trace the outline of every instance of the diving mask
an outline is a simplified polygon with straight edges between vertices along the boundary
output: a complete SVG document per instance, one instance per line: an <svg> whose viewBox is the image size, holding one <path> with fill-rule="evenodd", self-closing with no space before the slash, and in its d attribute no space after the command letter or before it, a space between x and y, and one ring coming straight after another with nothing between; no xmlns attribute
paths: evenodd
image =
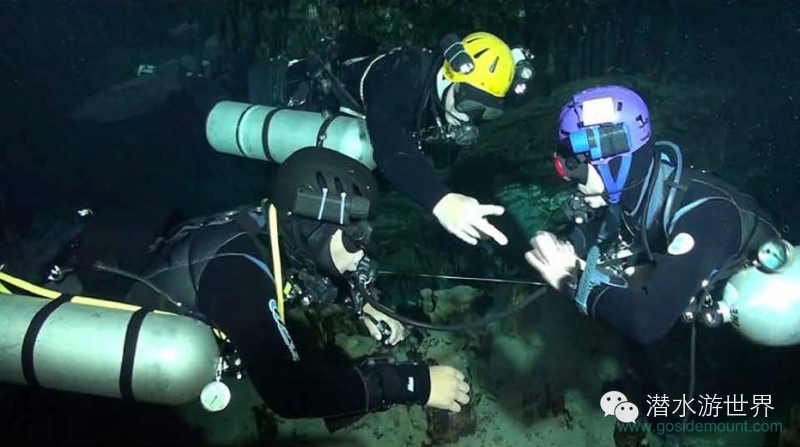
<svg viewBox="0 0 800 447"><path fill-rule="evenodd" d="M504 105L503 100L479 89L469 84L461 82L453 83L454 107L456 110L469 116L471 122L476 123L483 121L489 121L497 118L503 114L504 110Z"/></svg>
<svg viewBox="0 0 800 447"><path fill-rule="evenodd" d="M567 157L563 157L556 152L553 155L552 159L554 167L559 177L566 181L576 181L580 183L586 183L588 176L588 165L577 158L573 156Z"/></svg>
<svg viewBox="0 0 800 447"><path fill-rule="evenodd" d="M343 228L343 244L346 250L351 253L354 253L360 250L365 250L369 244L373 229L369 221L362 220L357 223L347 226Z"/></svg>
<svg viewBox="0 0 800 447"><path fill-rule="evenodd" d="M366 249L372 233L372 229L368 221L363 220L347 226L340 226L332 223L303 218L294 218L289 221L290 229L284 232L285 237L291 239L290 244L298 254L312 262L317 270L330 277L337 277L341 275L333 259L331 248L331 240L338 230L342 230L342 243L346 251L353 254Z"/></svg>
<svg viewBox="0 0 800 447"><path fill-rule="evenodd" d="M633 152L630 134L627 126L623 123L616 124L600 124L583 128L568 135L569 148L566 155L554 154L553 160L554 166L559 176L565 180L576 180L584 184L588 179L588 163L596 167L602 179L605 189L609 193L609 203L616 203L619 199L627 181L631 163L631 156ZM614 158L620 158L621 162L617 175L612 173L609 163Z"/></svg>

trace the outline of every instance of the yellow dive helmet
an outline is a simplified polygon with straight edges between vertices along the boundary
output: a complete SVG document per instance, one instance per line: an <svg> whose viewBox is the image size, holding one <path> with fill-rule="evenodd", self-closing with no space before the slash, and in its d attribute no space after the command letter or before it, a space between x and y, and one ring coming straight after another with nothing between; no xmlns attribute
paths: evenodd
<svg viewBox="0 0 800 447"><path fill-rule="evenodd" d="M444 75L447 79L456 83L466 83L497 98L503 98L511 87L515 76L515 62L510 48L503 40L492 34L485 32L476 32L466 36L461 42L465 51L473 59L474 69L466 74L453 69L446 57L444 63Z"/></svg>

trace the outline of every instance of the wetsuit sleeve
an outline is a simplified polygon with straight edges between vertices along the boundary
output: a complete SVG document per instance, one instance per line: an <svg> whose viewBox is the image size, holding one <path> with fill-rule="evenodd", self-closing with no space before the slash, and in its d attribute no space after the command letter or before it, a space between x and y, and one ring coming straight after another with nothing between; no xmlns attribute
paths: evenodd
<svg viewBox="0 0 800 447"><path fill-rule="evenodd" d="M265 403L282 417L293 418L333 417L378 410L392 404L425 403L430 393L430 376L426 365L344 366L338 367L310 363L298 352L289 332L279 320L273 282L268 274L251 259L258 259L258 252L246 236L235 239L224 247L225 252L244 253L252 258L236 255L224 255L211 261L203 273L199 284L198 308L223 330L236 347L248 375ZM409 376L414 378L414 383L419 385L411 393L404 388Z"/></svg>
<svg viewBox="0 0 800 447"><path fill-rule="evenodd" d="M418 141L413 135L416 130L417 113L422 102L423 87L413 81L421 67L410 68L403 66L411 64L418 59L412 59L406 62L381 61L372 68L365 83L366 123L373 150L374 159L381 172L393 185L398 191L411 199L427 211L432 211L439 200L451 191L437 176L430 161L420 149Z"/></svg>
<svg viewBox="0 0 800 447"><path fill-rule="evenodd" d="M681 218L672 234L686 233L692 236L695 246L688 252L680 255L664 254L655 255L655 267L646 283L639 289L626 289L603 286L596 287L591 293L587 303L590 314L605 321L622 333L643 344L654 342L664 337L686 309L692 296L702 287L701 283L716 269L720 268L726 259L737 252L740 239L739 213L729 204L719 201L705 204Z"/></svg>

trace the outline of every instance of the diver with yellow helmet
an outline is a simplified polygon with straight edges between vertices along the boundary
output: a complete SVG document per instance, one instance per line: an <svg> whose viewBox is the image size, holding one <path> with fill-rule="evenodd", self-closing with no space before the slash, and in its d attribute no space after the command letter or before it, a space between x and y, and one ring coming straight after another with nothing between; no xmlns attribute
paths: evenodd
<svg viewBox="0 0 800 447"><path fill-rule="evenodd" d="M312 53L304 60L283 62L287 73L277 76L273 67L281 61L251 66L248 78L249 100L254 104L308 105L315 100L310 92L323 90L338 108L334 113L345 110L360 118L363 125L350 135L365 136L361 142L338 143L337 130L319 117L320 125L306 125L298 118L296 126L273 124L270 120L276 114L289 123L291 113L265 109L258 113L245 104L233 105L220 104L209 115L207 130L209 141L216 150L250 158L259 158L280 161L288 150L278 149L278 133L289 127L294 128L291 138L297 138L303 126L321 130L312 137L326 141L326 146L355 158L372 169L377 167L397 190L434 215L445 229L464 241L474 245L484 235L503 245L507 244L507 237L487 221L486 216L503 214L504 210L501 206L480 204L476 199L454 192L437 177L431 163L421 149L425 143L448 142L463 146L474 143L478 136L478 124L498 118L503 114L507 97L524 94L534 74L531 51L520 47L513 49L500 38L487 32L475 32L463 38L450 34L444 37L436 50L417 47L399 47L382 54L336 62L335 50L325 51L325 58ZM304 76L311 79L311 87L292 81L282 85L268 80L282 77L295 80ZM255 141L250 151L242 148L250 141ZM250 116L257 116L249 125Z"/></svg>
<svg viewBox="0 0 800 447"><path fill-rule="evenodd" d="M434 215L446 230L473 246L485 235L505 246L508 238L488 221L487 217L504 213L502 206L481 204L475 199L452 191L437 176L421 149L423 143L448 142L467 146L478 138L478 124L502 116L507 98L524 94L534 74L531 52L523 47L512 48L500 38L488 32L475 32L463 38L451 34L442 39L435 50L418 47L399 47L382 54L339 61L337 43L325 39L305 59L290 60L280 55L265 61L255 61L255 53L237 54L233 57L212 57L207 54L229 53L217 38L209 38L201 58L188 56L135 72L138 77L86 99L72 114L75 119L107 122L124 120L151 111L174 94L187 94L201 111L208 114L205 133L211 146L218 152L279 163L301 148L312 146L329 148L355 159L371 169L378 168L397 190Z"/></svg>
<svg viewBox="0 0 800 447"><path fill-rule="evenodd" d="M445 113L449 123L456 117L458 124L477 122L494 119L504 112L504 97L513 89L514 94L524 94L527 88L526 82L533 76L533 70L529 59L533 56L522 48L511 49L499 38L487 32L477 32L469 35L462 41L452 34L445 37L441 42L445 58L441 68L437 74L437 98L445 98Z"/></svg>
<svg viewBox="0 0 800 447"><path fill-rule="evenodd" d="M376 163L385 177L402 193L433 214L445 229L467 243L475 244L483 234L503 245L507 244L507 237L487 221L486 216L503 214L504 210L501 206L480 204L476 199L454 192L438 179L429 161L421 150L421 145L429 135L444 135L460 144L468 144L477 138L477 124L502 116L507 95L522 94L533 74L530 52L521 48L511 49L501 38L486 32L477 32L460 39L451 34L442 39L439 53L417 48L403 48L357 62L359 70L342 80L357 81L359 97L365 111L365 119Z"/></svg>

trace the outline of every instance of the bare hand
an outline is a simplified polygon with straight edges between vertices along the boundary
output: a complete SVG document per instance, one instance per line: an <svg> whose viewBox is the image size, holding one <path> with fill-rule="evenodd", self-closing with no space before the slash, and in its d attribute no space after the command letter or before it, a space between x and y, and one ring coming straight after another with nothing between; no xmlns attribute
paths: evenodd
<svg viewBox="0 0 800 447"><path fill-rule="evenodd" d="M554 288L558 289L562 279L572 274L577 265L582 269L586 262L579 259L575 253L574 248L569 242L559 240L551 233L542 231L537 233L535 237L530 240L532 250L525 253L525 258L530 265L538 270L544 280Z"/></svg>
<svg viewBox="0 0 800 447"><path fill-rule="evenodd" d="M430 396L426 405L434 408L451 411L456 413L461 411L461 406L468 404L470 400L469 396L470 386L465 380L464 374L455 368L448 366L433 366L429 367L430 373L431 389Z"/></svg>
<svg viewBox="0 0 800 447"><path fill-rule="evenodd" d="M486 216L501 215L506 211L502 206L481 204L474 198L455 193L449 193L442 198L433 209L433 214L447 231L471 245L476 245L479 239L484 235L488 236L501 245L507 245L508 241L507 237L487 220Z"/></svg>
<svg viewBox="0 0 800 447"><path fill-rule="evenodd" d="M363 312L373 318L364 318L363 320L371 336L377 340L382 341L387 345L394 346L405 338L405 328L401 323L379 311L369 304L366 304L363 308ZM388 326L390 330L390 334L388 340L383 340L383 336L376 325L375 321L379 322L385 322Z"/></svg>

